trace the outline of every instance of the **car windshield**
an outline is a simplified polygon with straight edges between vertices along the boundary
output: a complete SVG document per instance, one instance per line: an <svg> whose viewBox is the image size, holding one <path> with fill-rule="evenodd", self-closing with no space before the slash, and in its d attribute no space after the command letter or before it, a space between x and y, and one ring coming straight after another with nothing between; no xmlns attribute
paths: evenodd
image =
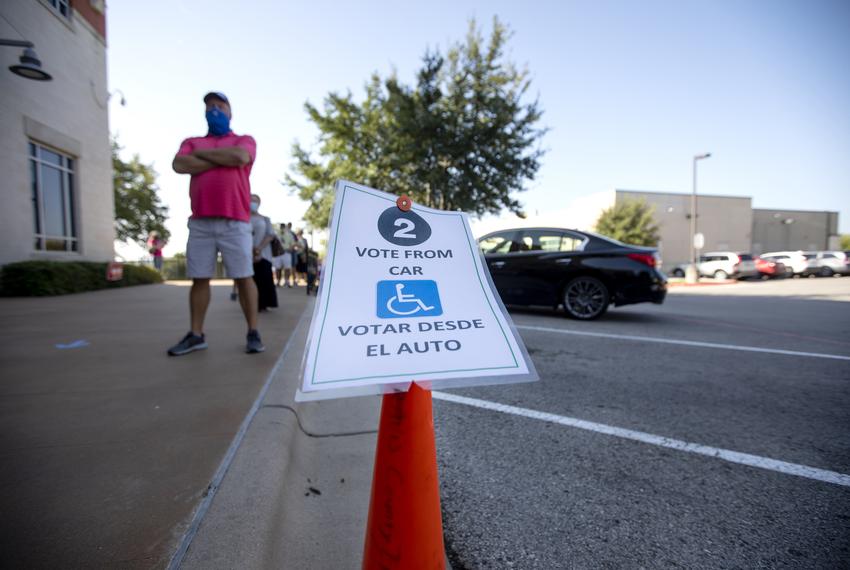
<svg viewBox="0 0 850 570"><path fill-rule="evenodd" d="M753 260L753 256L749 254L738 254L739 257L741 261L751 261Z"/></svg>

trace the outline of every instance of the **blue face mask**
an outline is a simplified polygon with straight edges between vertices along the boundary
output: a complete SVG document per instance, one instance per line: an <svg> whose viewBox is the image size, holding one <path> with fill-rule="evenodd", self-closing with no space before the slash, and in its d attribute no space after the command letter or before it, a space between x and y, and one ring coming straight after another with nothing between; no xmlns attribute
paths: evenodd
<svg viewBox="0 0 850 570"><path fill-rule="evenodd" d="M220 110L216 108L213 108L206 112L206 118L209 129L209 134L216 136L222 136L228 134L230 131L230 120L228 116Z"/></svg>

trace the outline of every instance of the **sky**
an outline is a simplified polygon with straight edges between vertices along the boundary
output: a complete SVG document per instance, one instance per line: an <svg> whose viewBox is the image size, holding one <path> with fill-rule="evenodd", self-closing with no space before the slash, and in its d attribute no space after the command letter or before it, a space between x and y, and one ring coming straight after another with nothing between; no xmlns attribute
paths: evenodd
<svg viewBox="0 0 850 570"><path fill-rule="evenodd" d="M304 111L305 101L320 105L328 93L351 91L358 100L370 75L396 72L403 81L411 83L427 49L446 49L463 38L473 17L488 36L494 15L512 30L506 58L529 69L532 81L529 98L538 98L544 112L540 125L550 129L541 142L545 152L539 172L517 196L530 214L563 208L581 196L613 189L691 192L693 155L711 151L712 157L699 163L698 192L703 194L752 196L754 208L839 210L839 231L850 232L850 3L842 0L656 0L517 1L339 2L150 0L108 3L108 68L110 88L126 96L126 107L116 95L110 100L110 130L117 135L126 158L135 153L156 168L162 201L170 207L168 256L185 249L189 178L171 172L170 163L183 138L207 134L202 97L207 91L223 91L232 101L234 132L255 137L259 148L251 178L252 190L263 198L262 211L276 221L292 221L297 228L307 206L281 184L292 163L293 141L317 150L317 132ZM130 259L142 249L123 248Z"/></svg>

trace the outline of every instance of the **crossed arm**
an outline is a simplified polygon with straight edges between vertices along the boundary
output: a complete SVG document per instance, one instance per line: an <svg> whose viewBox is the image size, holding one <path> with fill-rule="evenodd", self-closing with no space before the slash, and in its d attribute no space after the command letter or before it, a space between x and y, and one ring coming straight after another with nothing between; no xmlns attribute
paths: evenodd
<svg viewBox="0 0 850 570"><path fill-rule="evenodd" d="M183 174L197 174L218 166L231 167L238 167L248 164L251 160L250 154L244 148L236 146L211 149L196 149L191 154L175 156L172 165L175 172Z"/></svg>

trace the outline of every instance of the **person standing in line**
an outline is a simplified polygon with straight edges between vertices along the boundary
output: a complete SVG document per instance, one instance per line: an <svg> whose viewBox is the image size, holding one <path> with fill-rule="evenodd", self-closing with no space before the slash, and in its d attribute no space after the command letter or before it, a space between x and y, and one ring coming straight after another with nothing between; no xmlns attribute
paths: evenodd
<svg viewBox="0 0 850 570"><path fill-rule="evenodd" d="M203 326L210 299L210 280L215 274L217 254L221 252L228 276L235 280L239 293L239 301L247 323L246 353L259 353L265 350L257 328L257 290L253 279L252 238L250 208L251 196L249 179L256 152L256 142L251 136L234 134L230 129L231 109L228 98L220 92L210 92L203 97L209 130L207 136L187 138L181 144L172 165L175 172L190 175L190 195L192 215L188 221L189 233L186 252L188 275L193 281L190 291L190 330L182 340L168 350L168 355L177 356L208 348Z"/></svg>
<svg viewBox="0 0 850 570"><path fill-rule="evenodd" d="M276 308L278 304L272 268L272 257L271 244L277 235L269 218L260 214L259 209L262 199L254 193L251 197L251 221L253 240L253 277L258 293L258 311L262 312L270 308Z"/></svg>
<svg viewBox="0 0 850 570"><path fill-rule="evenodd" d="M317 253L308 248L307 252L306 271L306 291L307 295L310 295L312 291L318 292L318 284L317 284L319 272L319 262Z"/></svg>
<svg viewBox="0 0 850 570"><path fill-rule="evenodd" d="M281 240L284 251L282 258L283 274L285 286L291 288L294 278L293 273L295 249L295 238L291 230L291 222L286 224L281 224Z"/></svg>
<svg viewBox="0 0 850 570"><path fill-rule="evenodd" d="M283 252L282 254L273 258L273 264L275 271L275 280L277 287L281 287L285 271L288 273L291 268L291 253L287 250L286 229L286 224L282 222L279 226L279 230L278 237L280 241Z"/></svg>
<svg viewBox="0 0 850 570"><path fill-rule="evenodd" d="M274 245L273 248L272 266L273 272L273 279L276 287L280 287L282 278L283 258L285 253L278 255L274 255ZM277 230L275 230L277 238L283 248L281 237ZM285 224L278 224L278 229L282 228Z"/></svg>
<svg viewBox="0 0 850 570"><path fill-rule="evenodd" d="M297 285L297 280L296 267L298 259L298 246L295 232L292 229L292 223L288 221L287 225L287 229L292 239L291 262L292 260L292 280L294 285Z"/></svg>
<svg viewBox="0 0 850 570"><path fill-rule="evenodd" d="M147 246L150 254L152 255L154 267L160 272L162 271L163 263L163 256L162 249L165 247L166 243L160 236L159 232L154 230L150 232L147 242Z"/></svg>
<svg viewBox="0 0 850 570"><path fill-rule="evenodd" d="M307 278L307 258L309 246L305 237L304 237L302 229L298 229L295 236L295 249L297 253L297 259L295 268L296 278L296 283L303 278L306 286Z"/></svg>

